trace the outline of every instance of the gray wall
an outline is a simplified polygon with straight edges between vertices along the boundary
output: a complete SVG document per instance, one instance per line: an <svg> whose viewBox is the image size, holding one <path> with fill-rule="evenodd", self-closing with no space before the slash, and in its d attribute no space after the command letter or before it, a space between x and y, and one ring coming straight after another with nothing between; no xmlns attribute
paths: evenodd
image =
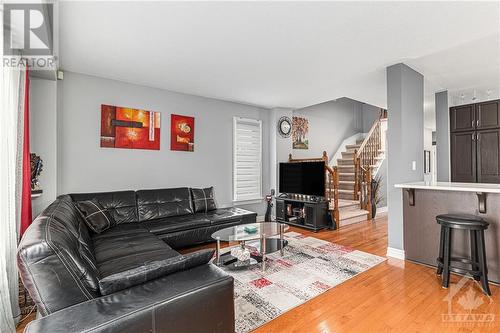
<svg viewBox="0 0 500 333"><path fill-rule="evenodd" d="M296 110L293 112L293 116L299 116L306 117L309 121L309 149L305 150L299 149L293 149L291 152L294 158L308 158L321 157L324 150L328 153L329 159L333 156L344 139L355 134L363 131L362 109L363 103L358 102L347 98L340 99L327 102Z"/></svg>
<svg viewBox="0 0 500 333"><path fill-rule="evenodd" d="M380 108L372 105L363 103L362 108L362 130L364 133L368 133L376 119L378 119L380 115Z"/></svg>
<svg viewBox="0 0 500 333"><path fill-rule="evenodd" d="M40 178L40 186L43 190L43 195L32 200L33 219L47 206L56 198L57 192L57 134L56 123L57 111L56 102L57 82L43 79L31 78L30 85L30 151L37 154L43 159L43 169Z"/></svg>
<svg viewBox="0 0 500 333"><path fill-rule="evenodd" d="M404 64L397 64L387 68L387 94L388 110L387 151L388 201L388 247L403 250L403 213L402 190L393 186L398 183L423 180L423 135L424 131L423 122L424 117L423 110L423 76ZM416 161L416 170L412 170L412 161Z"/></svg>
<svg viewBox="0 0 500 333"><path fill-rule="evenodd" d="M279 186L278 182L279 172L279 163L288 161L289 155L292 149L292 142L290 137L284 138L279 135L277 125L280 118L285 116L291 119L292 115L292 109L282 108L275 108L269 111L270 115L270 155L270 187L276 190L276 193L279 193Z"/></svg>
<svg viewBox="0 0 500 333"><path fill-rule="evenodd" d="M269 149L270 115L269 110L235 103L183 94L74 73L66 72L63 81L59 81L59 92L62 97L58 111L59 175L58 193L175 187L182 186L196 187L215 186L216 196L220 206L232 206L232 161L233 117L237 116L263 120L263 194L268 193L270 186ZM159 151L100 148L100 104L108 104L149 110L161 112L161 138ZM195 145L194 152L170 151L170 117L172 113L195 117ZM242 206L264 214L265 208L263 203Z"/></svg>
<svg viewBox="0 0 500 333"><path fill-rule="evenodd" d="M448 92L446 91L435 93L436 132L436 155L437 181L450 181L450 162L449 133L449 122L448 99Z"/></svg>

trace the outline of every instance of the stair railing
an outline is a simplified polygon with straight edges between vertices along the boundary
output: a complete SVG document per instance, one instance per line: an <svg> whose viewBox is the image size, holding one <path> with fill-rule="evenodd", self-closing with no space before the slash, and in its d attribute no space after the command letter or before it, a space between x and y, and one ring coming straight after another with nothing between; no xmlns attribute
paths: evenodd
<svg viewBox="0 0 500 333"><path fill-rule="evenodd" d="M380 117L373 124L370 130L358 150L355 150L353 158L354 160L354 200L360 200L362 208L370 212L369 217L371 219L371 194L372 168L377 163L376 159L379 155L380 150L382 147L381 119L387 118L387 113L381 109Z"/></svg>
<svg viewBox="0 0 500 333"><path fill-rule="evenodd" d="M325 196L328 200L329 210L332 212L333 218L336 224L337 230L339 227L339 206L338 202L339 194L338 189L339 191L339 178L338 171L337 167L331 167L325 162L327 185Z"/></svg>
<svg viewBox="0 0 500 333"><path fill-rule="evenodd" d="M325 191L325 198L328 203L328 210L331 211L334 220L338 229L339 225L339 206L338 202L339 194L339 178L338 171L337 167L332 167L328 165L329 158L325 150L321 158L310 158L294 159L290 153L289 156L289 162L305 162L324 161L325 165L325 174L326 178Z"/></svg>

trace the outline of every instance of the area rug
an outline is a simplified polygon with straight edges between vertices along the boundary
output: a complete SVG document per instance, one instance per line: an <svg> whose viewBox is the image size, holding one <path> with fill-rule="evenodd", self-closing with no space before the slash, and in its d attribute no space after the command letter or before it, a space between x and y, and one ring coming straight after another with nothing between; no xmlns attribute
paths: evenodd
<svg viewBox="0 0 500 333"><path fill-rule="evenodd" d="M385 260L384 258L312 237L307 237L297 232L289 232L284 235L290 244L285 248L283 258L278 251L267 256L266 269L263 273L260 268L260 264L245 270L236 271L226 270L226 272L234 277L236 332L241 333L249 332L266 323L276 318L287 311L319 295L341 283L371 268ZM252 243L247 243L248 248L252 249ZM227 251L231 248L225 248L223 252Z"/></svg>

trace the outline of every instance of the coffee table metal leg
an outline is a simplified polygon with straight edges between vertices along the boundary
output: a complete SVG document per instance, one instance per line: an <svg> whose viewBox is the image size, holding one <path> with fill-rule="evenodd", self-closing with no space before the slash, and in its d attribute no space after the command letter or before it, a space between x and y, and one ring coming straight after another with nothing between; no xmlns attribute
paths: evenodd
<svg viewBox="0 0 500 333"><path fill-rule="evenodd" d="M280 255L283 256L284 254L284 248L283 250L284 244L284 226L285 225L281 224L279 226L280 247Z"/></svg>
<svg viewBox="0 0 500 333"><path fill-rule="evenodd" d="M261 246L262 264L262 271L265 271L266 253L266 238L265 234L262 234L261 239Z"/></svg>
<svg viewBox="0 0 500 333"><path fill-rule="evenodd" d="M216 265L219 266L220 266L220 249L221 251L220 244L220 237L217 237L216 240Z"/></svg>

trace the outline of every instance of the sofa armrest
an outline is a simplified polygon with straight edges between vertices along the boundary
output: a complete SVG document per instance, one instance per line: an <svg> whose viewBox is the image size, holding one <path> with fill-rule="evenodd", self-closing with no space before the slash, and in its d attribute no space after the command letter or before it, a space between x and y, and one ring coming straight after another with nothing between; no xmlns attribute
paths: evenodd
<svg viewBox="0 0 500 333"><path fill-rule="evenodd" d="M81 303L61 310L31 322L24 331L28 333L43 332L59 333L78 332L173 332L234 332L234 316L233 279L217 267L211 264L207 264L188 270L180 272L112 294Z"/></svg>

